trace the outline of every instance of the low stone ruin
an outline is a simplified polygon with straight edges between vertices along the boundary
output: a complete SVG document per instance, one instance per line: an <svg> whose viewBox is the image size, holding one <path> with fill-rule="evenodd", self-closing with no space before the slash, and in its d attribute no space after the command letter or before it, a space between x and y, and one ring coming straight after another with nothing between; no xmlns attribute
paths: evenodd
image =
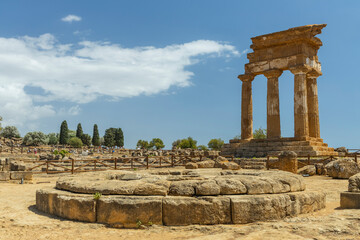
<svg viewBox="0 0 360 240"><path fill-rule="evenodd" d="M155 224L172 226L198 224L239 224L283 218L316 211L325 207L325 194L321 192L313 192L305 191L305 186L302 176L277 170L272 171L226 170L216 169L176 170L121 171L111 171L99 173L89 173L60 177L57 182L55 188L46 188L36 191L36 206L41 211L67 219L108 224L115 227L124 227L129 228Z"/></svg>
<svg viewBox="0 0 360 240"><path fill-rule="evenodd" d="M354 175L349 178L348 191L346 192L342 192L340 196L340 206L341 208L360 209L360 173Z"/></svg>
<svg viewBox="0 0 360 240"><path fill-rule="evenodd" d="M28 181L32 180L33 173L25 171L26 170L26 166L22 161L10 159L11 158L3 158L1 159L0 160L0 181L9 181L13 180L18 181L18 180L23 181Z"/></svg>
<svg viewBox="0 0 360 240"><path fill-rule="evenodd" d="M354 161L350 159L340 159L331 162L326 165L325 166L327 173L330 177L342 179L347 179L354 175L358 173L360 173L360 165Z"/></svg>

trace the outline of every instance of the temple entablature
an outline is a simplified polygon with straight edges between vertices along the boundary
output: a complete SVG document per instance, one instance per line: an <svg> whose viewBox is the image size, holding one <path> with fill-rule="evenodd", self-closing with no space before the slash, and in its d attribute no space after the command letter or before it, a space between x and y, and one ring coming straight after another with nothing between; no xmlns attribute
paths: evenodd
<svg viewBox="0 0 360 240"><path fill-rule="evenodd" d="M319 24L317 25L310 25L293 28L283 31L259 36L252 38L252 43L251 48L254 52L246 54L249 61L245 66L245 74L254 74L256 75L263 74L267 71L277 69L284 71L301 66L305 66L315 70L316 71L321 72L321 63L318 61L317 52L322 44L321 40L314 35L320 34L322 29L327 25L325 24Z"/></svg>

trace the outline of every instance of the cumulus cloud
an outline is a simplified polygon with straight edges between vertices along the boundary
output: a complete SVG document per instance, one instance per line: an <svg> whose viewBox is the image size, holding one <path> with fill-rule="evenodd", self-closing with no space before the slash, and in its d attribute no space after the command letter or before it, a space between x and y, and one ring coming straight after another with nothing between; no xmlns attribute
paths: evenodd
<svg viewBox="0 0 360 240"><path fill-rule="evenodd" d="M79 114L80 110L79 104L88 103L94 101L99 97L104 96L112 100L143 95L150 95L165 92L171 87L185 87L191 85L190 79L194 74L184 68L202 60L204 56L227 57L239 55L234 46L219 42L207 40L199 40L181 44L170 45L160 48L150 46L146 47L124 48L119 45L106 42L95 42L85 41L74 44L61 44L52 34L45 34L38 37L0 38L0 101L4 104L0 104L0 114L12 123L20 124L28 120L34 120L48 116L52 116L56 114L52 105L54 101L71 103L75 106L66 112L72 115ZM26 89L35 89L40 90L30 94Z"/></svg>
<svg viewBox="0 0 360 240"><path fill-rule="evenodd" d="M62 18L61 20L65 22L71 22L69 23L76 21L80 21L83 19L79 16L78 16L70 14L71 15L68 15Z"/></svg>

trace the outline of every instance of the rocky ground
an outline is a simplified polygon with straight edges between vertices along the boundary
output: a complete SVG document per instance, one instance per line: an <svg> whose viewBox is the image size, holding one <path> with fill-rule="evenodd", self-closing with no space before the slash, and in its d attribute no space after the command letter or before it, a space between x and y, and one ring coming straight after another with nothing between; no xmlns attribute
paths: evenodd
<svg viewBox="0 0 360 240"><path fill-rule="evenodd" d="M44 214L35 209L35 190L48 186L54 186L58 176L47 176L43 175L34 177L33 184L0 183L0 239L22 240L31 239L95 239L99 240L104 239L216 239L259 239L263 240L270 239L360 239L360 209L352 210L345 210L339 209L340 201L340 192L347 190L348 180L334 180L329 177L319 176L306 177L307 188L311 190L323 190L327 192L327 207L319 212L286 219L280 221L262 222L243 225L188 226L184 227L176 227L154 226L144 229L121 229L109 228L103 225L69 221Z"/></svg>

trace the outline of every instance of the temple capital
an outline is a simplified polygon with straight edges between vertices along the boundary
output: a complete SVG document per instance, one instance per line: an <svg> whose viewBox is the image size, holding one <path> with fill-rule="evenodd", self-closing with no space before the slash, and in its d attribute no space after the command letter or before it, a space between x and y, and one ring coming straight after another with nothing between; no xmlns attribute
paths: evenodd
<svg viewBox="0 0 360 240"><path fill-rule="evenodd" d="M280 77L283 72L282 70L278 69L273 69L271 70L266 71L262 74L267 78L276 78Z"/></svg>
<svg viewBox="0 0 360 240"><path fill-rule="evenodd" d="M314 70L312 70L307 73L307 78L317 78L322 75L322 73L318 71Z"/></svg>
<svg viewBox="0 0 360 240"><path fill-rule="evenodd" d="M313 69L305 65L302 65L300 66L293 67L289 69L294 75L301 74L306 74L312 70Z"/></svg>
<svg viewBox="0 0 360 240"><path fill-rule="evenodd" d="M239 75L238 78L243 82L250 82L254 80L255 76L254 74L241 74L243 75Z"/></svg>

